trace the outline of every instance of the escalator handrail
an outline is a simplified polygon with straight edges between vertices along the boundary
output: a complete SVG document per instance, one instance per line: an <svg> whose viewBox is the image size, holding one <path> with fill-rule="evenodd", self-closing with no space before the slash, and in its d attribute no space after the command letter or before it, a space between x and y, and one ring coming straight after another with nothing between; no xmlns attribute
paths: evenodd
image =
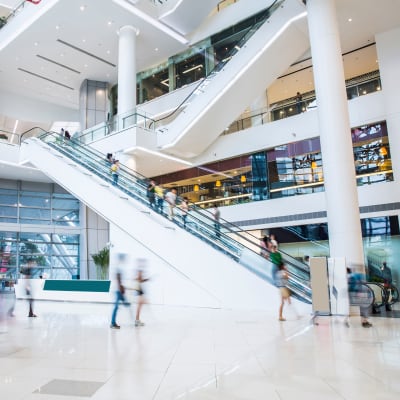
<svg viewBox="0 0 400 400"><path fill-rule="evenodd" d="M238 236L257 248L259 253L261 253L262 248L259 244L260 239L253 235L248 233L237 226L221 218L220 222L221 226L233 235ZM94 162L102 162L106 160L104 154L90 146L84 146L78 142L73 142L73 139L71 139L73 146L80 148L85 154L89 153L95 156ZM121 163L121 171L135 178L136 184L142 183L141 190L146 191L146 183L149 179ZM213 225L214 219L210 211L197 206L194 204L190 204L190 208L203 218L205 217L208 221L209 226ZM308 269L306 265L301 263L282 251L281 253L285 256L285 262L291 264L307 273ZM46 142L46 138L50 136L55 138L56 142L58 140L64 142L64 139L57 132L47 132L38 138ZM249 236L253 240L248 240ZM193 217L193 213L191 213L192 219ZM231 240L237 241L231 238ZM293 262L294 259L297 262Z"/></svg>
<svg viewBox="0 0 400 400"><path fill-rule="evenodd" d="M42 132L42 133L37 136L40 136L46 133L47 131L40 127L33 127L28 130L22 133L19 138L19 144L21 145L22 142L25 135L34 130L38 130Z"/></svg>
<svg viewBox="0 0 400 400"><path fill-rule="evenodd" d="M166 115L158 119L154 120L154 126L160 121L164 120L172 116L180 110L194 94L202 86L204 82L208 80L223 68L229 61L238 51L234 46L224 59L214 66L207 76L199 80L199 83L195 87L176 108ZM243 35L237 42L238 43L249 40L260 26L264 24L271 14L271 10L275 7L276 3L280 2L284 2L286 0L274 0L273 3L264 10L263 18L255 23L254 25L246 29ZM150 125L150 129L152 127L153 121Z"/></svg>
<svg viewBox="0 0 400 400"><path fill-rule="evenodd" d="M238 226L221 218L220 223L221 227L225 228L230 233L239 237L258 249L258 254L265 250L259 245L260 239L254 235L243 230ZM122 171L128 175L134 176L137 184L138 184L137 180L143 183L141 189L145 191L147 187L145 183L150 179L125 165L120 163ZM289 264L294 266L294 267L302 270L302 272L309 273L309 269L308 265L301 262L281 250L279 250L282 255L284 255L284 261ZM212 214L208 209L204 209L192 203L191 202L190 208L198 213L197 214L207 219L211 227L214 223L214 218ZM90 146L84 146L78 142L73 142L74 139L71 139L74 145L81 149L86 153L93 154L100 159L95 162L105 160L105 155L99 151ZM64 138L58 133L49 131L38 138L44 141L47 136L52 136L64 142ZM238 243L235 239L231 238L230 239ZM249 236L253 240L248 240ZM225 238L229 238L226 234ZM266 250L269 254L269 250Z"/></svg>
<svg viewBox="0 0 400 400"><path fill-rule="evenodd" d="M55 141L47 143L51 148L55 148L60 153L77 162L85 168L90 170L102 178L111 181L111 177L107 175L109 167L105 165L105 159L104 154L88 146L82 146L80 143L71 141L71 145L64 140L58 133L49 132L37 138L46 142L46 138L50 137L55 137ZM217 243L213 243L213 231L214 219L208 215L204 215L205 210L201 209L201 213L199 212L195 215L191 214L191 219L196 220L196 226L200 228L199 232L190 232L199 237L207 240L207 242L223 251L238 261L241 253L246 246L227 235L221 231L221 240ZM139 191L143 194L133 193L131 190L123 189L124 192L135 198L149 207L149 204L146 196L147 182L146 178L127 167L123 166L128 177L130 184L134 183L139 186ZM309 287L303 283L299 285L299 281L309 283L309 271L301 268L285 260L286 263L292 266L290 273L290 279L296 282L295 286L302 286L306 298L308 298ZM88 162L93 162L97 167L95 171L89 168ZM79 150L79 156L85 157L83 162L76 154ZM298 273L301 269L305 277ZM74 149L75 153L69 151ZM257 254L254 250L247 248ZM293 269L298 272L294 274ZM231 233L237 234L236 231ZM251 242L252 246L255 243ZM248 239L241 237L243 239Z"/></svg>

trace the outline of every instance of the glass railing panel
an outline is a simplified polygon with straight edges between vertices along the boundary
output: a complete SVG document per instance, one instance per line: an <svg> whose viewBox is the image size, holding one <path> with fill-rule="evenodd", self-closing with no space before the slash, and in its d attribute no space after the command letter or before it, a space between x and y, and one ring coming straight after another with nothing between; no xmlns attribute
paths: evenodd
<svg viewBox="0 0 400 400"><path fill-rule="evenodd" d="M200 81L198 85L189 96L187 96L181 104L171 113L155 121L155 128L157 129L166 123L166 120L171 118L171 116L176 114L180 109L185 107L200 93L202 93L212 80L239 51L254 34L269 18L274 11L282 4L284 0L277 0L265 10L265 12L255 24L244 32L244 33L237 41L225 58L215 65L214 67L205 78Z"/></svg>
<svg viewBox="0 0 400 400"><path fill-rule="evenodd" d="M379 71L374 71L374 72L346 81L346 88L348 100L368 94L376 92L381 90L381 84L379 75ZM296 101L294 97L277 103L271 104L270 115L270 120L273 121L285 118L299 114L299 110L296 106ZM303 94L303 97L301 107L301 113L317 108L315 92L313 91Z"/></svg>
<svg viewBox="0 0 400 400"><path fill-rule="evenodd" d="M215 221L209 210L198 207L193 204L187 219L186 229L192 234L200 238L239 262L243 261L243 265L247 267L243 255L249 252L261 263L266 261L260 254L259 239L226 221L220 220L220 228L216 230ZM106 160L104 155L88 146L84 146L70 141L59 140L59 134L50 133L42 136L41 139L59 152L87 169L92 173L100 177L112 186L112 177L110 171L110 163ZM118 182L118 188L123 192L149 207L149 202L147 196L147 185L148 179L125 166L121 165ZM307 284L309 280L308 267L287 254L283 253L284 262L287 266L290 276L289 282L299 293L304 291L304 296L307 297ZM183 221L178 212L174 222L183 228ZM165 208L160 213L167 218L167 212ZM271 282L272 276L264 276L265 279Z"/></svg>
<svg viewBox="0 0 400 400"><path fill-rule="evenodd" d="M72 140L78 141L82 143L90 143L97 140L101 139L106 136L114 132L118 132L124 129L132 127L140 127L146 130L151 130L152 126L154 129L154 120L149 117L143 113L129 112L117 117L111 121L104 122L91 128L87 129L83 132L79 132L73 136Z"/></svg>
<svg viewBox="0 0 400 400"><path fill-rule="evenodd" d="M22 141L31 137L37 137L41 135L46 132L44 129L38 127L34 127L20 134L19 139L19 143L23 142Z"/></svg>

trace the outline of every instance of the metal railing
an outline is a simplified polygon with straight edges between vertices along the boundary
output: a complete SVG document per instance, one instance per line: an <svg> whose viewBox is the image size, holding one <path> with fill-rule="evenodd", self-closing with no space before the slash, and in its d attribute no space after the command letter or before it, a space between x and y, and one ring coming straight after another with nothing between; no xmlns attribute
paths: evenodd
<svg viewBox="0 0 400 400"><path fill-rule="evenodd" d="M24 0L19 4L9 13L7 17L4 17L0 18L0 28L1 28L7 24L11 20L23 10L27 3L28 4L39 4L41 0L37 1L28 0Z"/></svg>
<svg viewBox="0 0 400 400"><path fill-rule="evenodd" d="M190 210L185 223L179 211L173 220L176 224L215 248L231 257L240 264L248 268L267 281L273 283L272 263L267 263L269 270L265 269L266 259L260 255L263 250L259 244L260 239L241 229L237 226L227 221L221 219L217 228L212 212L190 203ZM57 133L49 132L38 137L43 141L60 153L82 166L111 185L114 184L110 169L110 164L104 154L88 146L81 145L78 141L66 140ZM283 253L283 259L290 276L288 285L295 296L306 302L311 302L311 290L309 284L309 269L307 265ZM118 189L150 208L147 189L149 179L126 166L121 164L118 179ZM162 208L157 211L167 219L167 212ZM176 209L179 210L179 200Z"/></svg>
<svg viewBox="0 0 400 400"><path fill-rule="evenodd" d="M247 29L231 50L225 57L224 59L214 66L214 67L205 78L202 78L189 95L171 112L161 118L155 120L155 125L156 129L162 125L161 121L170 121L172 117L176 117L198 94L203 92L213 78L221 72L225 66L240 50L261 26L268 20L271 15L285 0L275 0L264 12L258 21L251 27Z"/></svg>

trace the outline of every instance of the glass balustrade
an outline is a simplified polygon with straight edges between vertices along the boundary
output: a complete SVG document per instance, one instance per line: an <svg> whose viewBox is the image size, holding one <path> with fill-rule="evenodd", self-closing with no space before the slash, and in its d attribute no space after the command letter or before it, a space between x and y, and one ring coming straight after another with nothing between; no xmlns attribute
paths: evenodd
<svg viewBox="0 0 400 400"><path fill-rule="evenodd" d="M222 71L225 66L241 49L254 34L269 18L274 11L279 8L283 1L274 1L269 7L258 15L254 24L246 29L238 35L235 35L235 40L233 43L229 43L229 50L224 53L224 57L220 60L215 59L216 65L207 72L207 68L205 68L205 59L207 52L205 49L201 61L198 54L195 62L185 63L185 65L194 64L189 69L185 67L181 74L185 74L189 72L198 73L198 76L194 78L195 80L204 74L204 77L189 95L181 102L177 108L167 115L160 118L155 121L155 125L156 129L161 127L171 121L171 117L176 116L189 104L193 101L196 96L203 92L217 74Z"/></svg>
<svg viewBox="0 0 400 400"><path fill-rule="evenodd" d="M220 251L228 255L241 264L251 269L258 268L257 274L269 282L273 282L272 265L265 258L260 256L261 249L259 245L259 239L227 221L220 220L220 229L216 229L214 217L210 211L199 207L194 204L190 204L190 211L186 223L186 230ZM59 133L46 133L39 138L51 147L99 177L112 186L113 180L110 171L110 164L103 154L88 146L84 146L77 142L60 140ZM148 179L125 165L121 165L119 170L118 189L143 204L150 208L147 192ZM284 262L287 266L290 277L289 282L294 294L305 301L310 302L309 273L307 265L283 253ZM177 214L174 221L177 225L183 228L184 223L182 216L179 212L179 198L178 201ZM167 211L162 207L160 214L167 218Z"/></svg>

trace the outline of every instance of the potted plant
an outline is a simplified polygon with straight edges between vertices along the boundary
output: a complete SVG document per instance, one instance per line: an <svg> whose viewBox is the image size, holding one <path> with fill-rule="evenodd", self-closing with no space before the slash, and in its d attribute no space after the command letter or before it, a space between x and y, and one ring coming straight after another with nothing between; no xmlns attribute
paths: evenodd
<svg viewBox="0 0 400 400"><path fill-rule="evenodd" d="M97 268L97 279L101 280L105 280L108 279L109 261L110 255L110 251L109 246L106 246L97 253L95 254L91 254L92 257L95 264Z"/></svg>

